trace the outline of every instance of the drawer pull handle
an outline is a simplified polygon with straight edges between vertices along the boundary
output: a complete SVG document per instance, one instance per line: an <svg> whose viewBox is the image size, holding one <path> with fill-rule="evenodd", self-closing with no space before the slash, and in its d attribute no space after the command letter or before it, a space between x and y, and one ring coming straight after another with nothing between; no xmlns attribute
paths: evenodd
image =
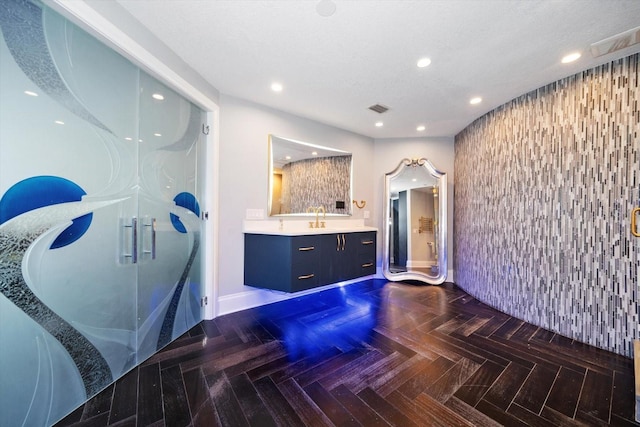
<svg viewBox="0 0 640 427"><path fill-rule="evenodd" d="M311 246L307 247L299 247L298 250L301 251L311 251L315 249L315 247L314 246Z"/></svg>
<svg viewBox="0 0 640 427"><path fill-rule="evenodd" d="M314 274L307 274L309 275L304 275L298 276L298 280L302 280L309 279L314 277Z"/></svg>
<svg viewBox="0 0 640 427"><path fill-rule="evenodd" d="M366 264L362 264L362 268L365 268L373 266L373 263L364 263Z"/></svg>
<svg viewBox="0 0 640 427"><path fill-rule="evenodd" d="M373 244L373 240L368 240L366 241L362 241L363 246L364 245L368 245Z"/></svg>

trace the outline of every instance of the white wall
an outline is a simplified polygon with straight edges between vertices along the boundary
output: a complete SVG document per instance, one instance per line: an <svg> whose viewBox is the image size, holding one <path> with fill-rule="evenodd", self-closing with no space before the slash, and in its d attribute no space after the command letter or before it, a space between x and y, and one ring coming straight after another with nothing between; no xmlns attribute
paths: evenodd
<svg viewBox="0 0 640 427"><path fill-rule="evenodd" d="M374 178L372 182L376 212L374 226L382 230L382 215L384 184L384 175L394 170L403 158L426 158L433 164L436 169L447 174L447 211L447 254L448 270L451 274L453 268L453 211L454 167L454 138L450 137L440 138L410 138L376 139L374 143L374 161L372 174ZM378 243L378 265L381 265L382 247L380 237ZM450 273L446 281L453 281L454 279Z"/></svg>
<svg viewBox="0 0 640 427"><path fill-rule="evenodd" d="M247 209L263 209L267 216L268 194L268 135L271 134L340 149L353 153L353 200L367 200L367 207L362 210L353 207L353 218L364 218L364 210L371 210L371 219L365 220L365 225L377 225L376 217L381 207L374 205L374 182L376 175L372 166L374 162L374 141L370 138L257 104L226 95L220 95L220 108L219 223L218 229L219 237L219 296L229 299L229 295L242 294L242 299L250 299L246 292L258 292L255 288L244 286L244 247L243 224ZM275 218L265 217L265 221L279 221Z"/></svg>

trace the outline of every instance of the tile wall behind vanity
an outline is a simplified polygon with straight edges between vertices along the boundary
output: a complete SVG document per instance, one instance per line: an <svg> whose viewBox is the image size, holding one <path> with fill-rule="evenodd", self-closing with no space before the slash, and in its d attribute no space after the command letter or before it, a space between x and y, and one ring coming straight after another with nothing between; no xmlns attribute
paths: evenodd
<svg viewBox="0 0 640 427"><path fill-rule="evenodd" d="M566 78L524 95L481 117L455 137L454 255L457 285L481 300L507 313L581 341L631 357L633 339L639 337L640 310L639 299L640 239L631 235L630 215L633 208L640 205L640 60L637 54Z"/></svg>

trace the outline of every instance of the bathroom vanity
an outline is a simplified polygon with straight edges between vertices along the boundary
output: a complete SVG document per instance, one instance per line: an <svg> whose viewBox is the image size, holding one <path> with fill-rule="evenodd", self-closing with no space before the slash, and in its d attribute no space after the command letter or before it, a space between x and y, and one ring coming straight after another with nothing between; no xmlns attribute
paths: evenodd
<svg viewBox="0 0 640 427"><path fill-rule="evenodd" d="M295 292L364 276L376 274L376 229L371 227L363 227L356 229L333 230L327 229L314 229L284 232L284 231L245 232L244 281L245 285L289 292Z"/></svg>

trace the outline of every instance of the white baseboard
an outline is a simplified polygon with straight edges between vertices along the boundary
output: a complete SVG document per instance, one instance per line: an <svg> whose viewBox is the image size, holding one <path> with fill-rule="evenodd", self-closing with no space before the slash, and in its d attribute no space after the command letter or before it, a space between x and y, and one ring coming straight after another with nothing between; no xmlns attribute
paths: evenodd
<svg viewBox="0 0 640 427"><path fill-rule="evenodd" d="M218 305L217 310L218 316L232 313L276 302L282 301L298 297L323 291L329 289L346 285L365 280L376 278L377 274L337 283L302 291L291 293L267 289L257 288L246 286L247 289L252 289L246 291L219 297L217 303Z"/></svg>

